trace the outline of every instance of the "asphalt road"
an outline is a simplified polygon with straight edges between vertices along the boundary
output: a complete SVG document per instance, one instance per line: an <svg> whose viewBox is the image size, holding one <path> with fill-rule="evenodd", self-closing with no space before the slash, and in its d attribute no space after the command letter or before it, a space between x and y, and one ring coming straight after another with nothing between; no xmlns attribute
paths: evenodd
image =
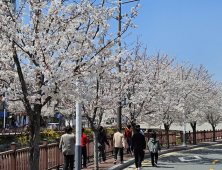
<svg viewBox="0 0 222 170"><path fill-rule="evenodd" d="M201 147L183 151L173 152L162 155L159 156L158 165L158 167L152 167L151 163L150 158L144 160L142 164L142 170L222 170L222 144L216 144L209 146L205 147ZM133 164L123 170L133 170L135 169L135 165Z"/></svg>

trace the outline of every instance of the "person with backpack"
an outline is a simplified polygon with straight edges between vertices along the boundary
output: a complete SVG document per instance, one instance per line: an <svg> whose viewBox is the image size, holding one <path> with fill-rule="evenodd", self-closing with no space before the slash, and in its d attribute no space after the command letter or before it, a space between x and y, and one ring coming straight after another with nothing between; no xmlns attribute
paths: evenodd
<svg viewBox="0 0 222 170"><path fill-rule="evenodd" d="M153 166L157 167L158 153L159 150L160 152L161 148L160 144L158 140L157 138L156 140L156 134L157 133L153 132L150 139L149 138L148 145L149 151L151 155L151 159L152 165Z"/></svg>
<svg viewBox="0 0 222 170"><path fill-rule="evenodd" d="M141 164L143 157L144 152L146 148L146 143L144 135L143 136L140 132L140 125L136 125L135 131L137 132L133 135L132 140L131 150L132 154L134 151L135 163L136 169L139 170L141 169Z"/></svg>

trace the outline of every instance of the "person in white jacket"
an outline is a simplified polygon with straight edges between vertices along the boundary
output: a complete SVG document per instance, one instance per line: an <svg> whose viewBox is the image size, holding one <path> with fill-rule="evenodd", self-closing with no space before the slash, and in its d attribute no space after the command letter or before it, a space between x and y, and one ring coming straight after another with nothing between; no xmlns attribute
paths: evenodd
<svg viewBox="0 0 222 170"><path fill-rule="evenodd" d="M69 126L67 126L65 130L66 132L66 134L63 134L61 137L59 146L60 152L61 150L64 155L64 163L63 170L73 170L74 164L75 145L75 136L72 132L72 128Z"/></svg>
<svg viewBox="0 0 222 170"><path fill-rule="evenodd" d="M115 151L114 160L115 158L114 163L115 165L116 163L118 151L120 151L121 163L122 165L123 161L123 149L125 149L125 142L123 132L122 134L120 129L117 130L119 131L115 133L113 137L113 139Z"/></svg>

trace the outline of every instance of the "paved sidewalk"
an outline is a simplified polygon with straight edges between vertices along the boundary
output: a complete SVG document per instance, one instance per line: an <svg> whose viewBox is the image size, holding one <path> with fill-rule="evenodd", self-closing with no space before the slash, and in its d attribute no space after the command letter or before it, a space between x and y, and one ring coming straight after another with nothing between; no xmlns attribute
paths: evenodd
<svg viewBox="0 0 222 170"><path fill-rule="evenodd" d="M112 157L107 157L107 161L104 163L99 164L99 170L122 170L127 167L133 164L134 164L134 157L130 154L125 154L124 157L124 163L122 164L120 164L120 160L119 162L118 160L116 165L113 164L114 158ZM170 149L162 148L161 152L158 154L161 155L167 153L176 151L187 150L193 148L207 146L219 143L222 143L222 139L220 139L215 142L209 141L199 143L196 145L187 145L187 147L185 147L181 145L170 145ZM94 164L95 163L91 162L87 164L87 168L84 168L88 170L93 170L94 168ZM149 158L150 156L150 154L148 152L148 150L146 150L145 158Z"/></svg>
<svg viewBox="0 0 222 170"><path fill-rule="evenodd" d="M134 164L134 157L130 154L124 154L124 163L122 164L120 164L120 161L117 161L116 165L112 163L114 162L114 156L108 156L106 162L101 162L103 163L99 164L99 170L122 170L125 168L129 167L129 166ZM160 155L172 152L184 150L188 150L194 148L200 147L207 146L219 143L222 143L222 139L218 139L216 142L208 141L203 142L199 143L196 145L187 145L187 147L185 147L181 145L170 145L170 147L169 149L163 148L159 154ZM94 162L90 162L88 163L87 164L87 168L84 168L84 170L94 170ZM145 158L150 158L150 155L147 149L146 151ZM62 167L59 169L62 170ZM123 151L126 152L126 151L127 150Z"/></svg>
<svg viewBox="0 0 222 170"><path fill-rule="evenodd" d="M111 167L115 166L114 162L113 164L114 160L114 156L110 156L108 157L107 158L107 159L105 163L103 162L99 164L99 170L106 170L110 168ZM127 160L128 162L128 160L133 158L134 159L132 155L130 154L124 154L123 160L124 158L124 165ZM87 164L87 168L84 168L88 170L93 170L94 168L94 162L91 162ZM120 161L117 161L116 164L117 166L120 165Z"/></svg>

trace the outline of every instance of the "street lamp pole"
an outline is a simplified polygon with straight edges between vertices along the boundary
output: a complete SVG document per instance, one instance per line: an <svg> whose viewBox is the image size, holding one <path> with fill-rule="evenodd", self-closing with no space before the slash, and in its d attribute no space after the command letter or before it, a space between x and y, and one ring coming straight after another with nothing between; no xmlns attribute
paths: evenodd
<svg viewBox="0 0 222 170"><path fill-rule="evenodd" d="M121 0L117 1L119 2L119 9L118 24L118 37L121 38L121 18L122 20L121 13L121 4L124 4L132 2L138 1L140 0L132 0L124 2L121 1ZM121 98L120 96L119 105L117 109L117 126L121 131L122 127L122 122L121 124L122 120L121 117L122 113ZM120 73L121 71L121 57L119 60L119 65L118 67ZM118 44L119 50L121 47L121 39L120 41L119 39ZM119 54L121 51L120 49ZM120 81L121 83L121 80Z"/></svg>
<svg viewBox="0 0 222 170"><path fill-rule="evenodd" d="M79 98L77 98L76 105L76 136L75 153L75 169L77 170L81 170L82 166L82 162L81 162L82 160L81 157L82 159L81 142L82 126L81 128L82 124L82 119L81 108L81 104L79 100ZM77 79L77 87L80 92L79 86L79 82Z"/></svg>
<svg viewBox="0 0 222 170"><path fill-rule="evenodd" d="M122 127L121 118L122 112L121 99L120 97L119 104L119 105L117 109L117 125L118 129L120 129L121 131ZM118 3L119 7L119 11L118 22L118 37L121 38L121 2L122 4L121 0L119 0L119 5ZM121 61L121 57L119 60L119 65L118 67L120 73L121 71L121 63L120 65ZM121 47L121 39L120 41L119 39L118 44L119 50ZM119 53L121 52L120 50ZM121 80L120 81L121 83Z"/></svg>

